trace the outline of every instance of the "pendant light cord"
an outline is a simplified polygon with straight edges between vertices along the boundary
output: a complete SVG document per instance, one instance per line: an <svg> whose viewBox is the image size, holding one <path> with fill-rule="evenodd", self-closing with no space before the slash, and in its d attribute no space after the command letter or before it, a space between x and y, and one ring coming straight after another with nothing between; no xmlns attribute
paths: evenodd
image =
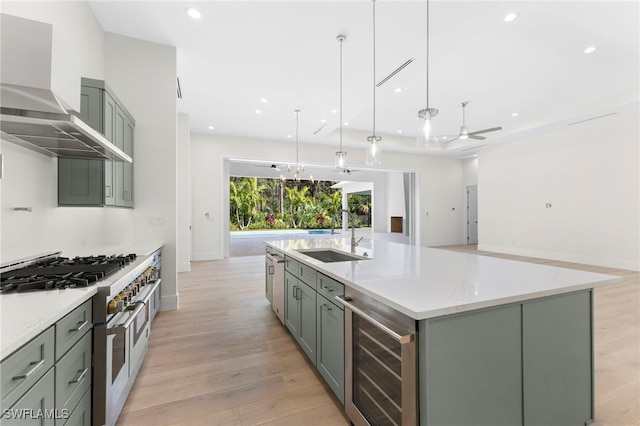
<svg viewBox="0 0 640 426"><path fill-rule="evenodd" d="M426 25L427 42L426 45L426 107L427 109L425 114L429 114L429 45L430 41L429 26L429 0L427 0L426 3L427 8L426 13L427 22Z"/></svg>
<svg viewBox="0 0 640 426"><path fill-rule="evenodd" d="M376 126L376 36L375 38L376 30L375 26L376 24L376 0L372 0L373 6L373 26L372 24L373 32L373 136L375 141L376 135L376 130L375 132Z"/></svg>
<svg viewBox="0 0 640 426"><path fill-rule="evenodd" d="M340 100L339 104L340 112L339 110L340 128L339 126L340 131L339 135L340 139L340 153L344 152L343 151L343 91L343 48L344 36L337 36L340 43L340 70L339 75L340 83L339 87L340 91Z"/></svg>
<svg viewBox="0 0 640 426"><path fill-rule="evenodd" d="M299 168L298 155L299 150L298 145L299 144L298 139L299 116L300 111L301 110L293 110L296 114L296 173L297 173Z"/></svg>

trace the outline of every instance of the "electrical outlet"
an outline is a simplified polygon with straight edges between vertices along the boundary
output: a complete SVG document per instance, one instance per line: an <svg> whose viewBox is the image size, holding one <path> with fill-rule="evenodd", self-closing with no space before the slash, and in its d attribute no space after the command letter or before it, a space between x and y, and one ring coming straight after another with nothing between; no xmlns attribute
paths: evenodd
<svg viewBox="0 0 640 426"><path fill-rule="evenodd" d="M551 203L546 203L545 207L547 208L551 208L552 207Z"/></svg>

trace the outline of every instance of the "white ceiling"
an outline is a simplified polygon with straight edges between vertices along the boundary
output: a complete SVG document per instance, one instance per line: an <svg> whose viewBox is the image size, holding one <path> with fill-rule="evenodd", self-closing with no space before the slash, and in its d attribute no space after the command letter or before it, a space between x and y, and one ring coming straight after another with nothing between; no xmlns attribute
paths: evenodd
<svg viewBox="0 0 640 426"><path fill-rule="evenodd" d="M190 115L191 132L295 142L295 108L300 110L299 142L339 146L339 115L331 111L339 108L339 33L348 36L343 47L343 90L344 146L364 148L367 135L372 134L373 68L372 2L368 0L342 1L94 1L88 2L105 31L177 47L177 66L183 97L178 103L179 111ZM639 101L639 1L459 1L450 0L430 2L429 106L439 108L437 134L457 135L462 120L460 102L468 101L466 120L470 132L502 125L503 130L486 134L485 142L466 141L449 144L448 149L435 154L458 156L475 152L469 148L487 143L508 142L528 134L615 112ZM376 82L410 58L415 61L376 90L376 133L382 134L385 151L417 152L415 140L416 112L426 106L426 1L377 0L376 5ZM193 21L183 12L188 5L198 8L203 18ZM508 12L517 12L520 17L511 23L502 21ZM582 53L591 44L599 47L593 54ZM315 135L324 118L328 124Z"/></svg>

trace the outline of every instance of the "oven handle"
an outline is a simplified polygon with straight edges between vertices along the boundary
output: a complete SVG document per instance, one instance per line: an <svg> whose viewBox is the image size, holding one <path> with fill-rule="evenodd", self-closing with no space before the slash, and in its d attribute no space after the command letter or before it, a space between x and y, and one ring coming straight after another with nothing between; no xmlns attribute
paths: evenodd
<svg viewBox="0 0 640 426"><path fill-rule="evenodd" d="M106 330L106 334L109 335L124 333L134 320L141 311L141 310L145 308L147 303L152 296L154 292L161 283L161 279L159 277L154 283L153 288L149 292L147 296L141 301L134 302L138 305L137 306L134 311L127 320L123 323L113 327Z"/></svg>
<svg viewBox="0 0 640 426"><path fill-rule="evenodd" d="M363 318L401 344L405 344L414 341L415 333L410 334L406 335L402 335L398 333L371 317L371 316L339 296L335 296L334 299L359 316Z"/></svg>

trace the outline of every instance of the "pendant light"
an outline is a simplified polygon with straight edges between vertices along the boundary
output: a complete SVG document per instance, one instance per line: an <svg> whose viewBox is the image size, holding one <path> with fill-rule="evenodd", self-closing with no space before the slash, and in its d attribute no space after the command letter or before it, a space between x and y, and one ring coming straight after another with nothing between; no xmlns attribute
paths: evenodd
<svg viewBox="0 0 640 426"><path fill-rule="evenodd" d="M296 115L296 166L294 176L294 180L296 183L300 183L300 176L304 171L304 165L301 166L299 163L299 139L298 135L299 131L299 118L300 110L295 109L294 112Z"/></svg>
<svg viewBox="0 0 640 426"><path fill-rule="evenodd" d="M376 130L375 126L376 122L376 68L376 62L375 25L376 21L375 6L376 0L372 0L373 20L373 94L373 128L372 135L367 137L367 140L370 144L367 151L366 165L381 165L381 151L380 142L383 137L376 135Z"/></svg>
<svg viewBox="0 0 640 426"><path fill-rule="evenodd" d="M426 54L426 108L419 110L417 120L417 141L418 147L430 147L436 144L435 127L435 117L438 113L438 109L429 107L429 44L430 40L429 27L429 0L427 0L427 16L426 31L427 35Z"/></svg>
<svg viewBox="0 0 640 426"><path fill-rule="evenodd" d="M340 171L346 169L346 158L347 152L343 151L343 145L342 147L343 137L343 95L342 91L343 83L343 60L342 62L343 56L342 51L343 46L343 42L346 41L346 36L342 35L338 35L337 40L340 44L340 66L339 79L340 83L339 88L340 97L339 104L339 118L340 122L339 129L339 133L340 149L335 154L335 165Z"/></svg>

